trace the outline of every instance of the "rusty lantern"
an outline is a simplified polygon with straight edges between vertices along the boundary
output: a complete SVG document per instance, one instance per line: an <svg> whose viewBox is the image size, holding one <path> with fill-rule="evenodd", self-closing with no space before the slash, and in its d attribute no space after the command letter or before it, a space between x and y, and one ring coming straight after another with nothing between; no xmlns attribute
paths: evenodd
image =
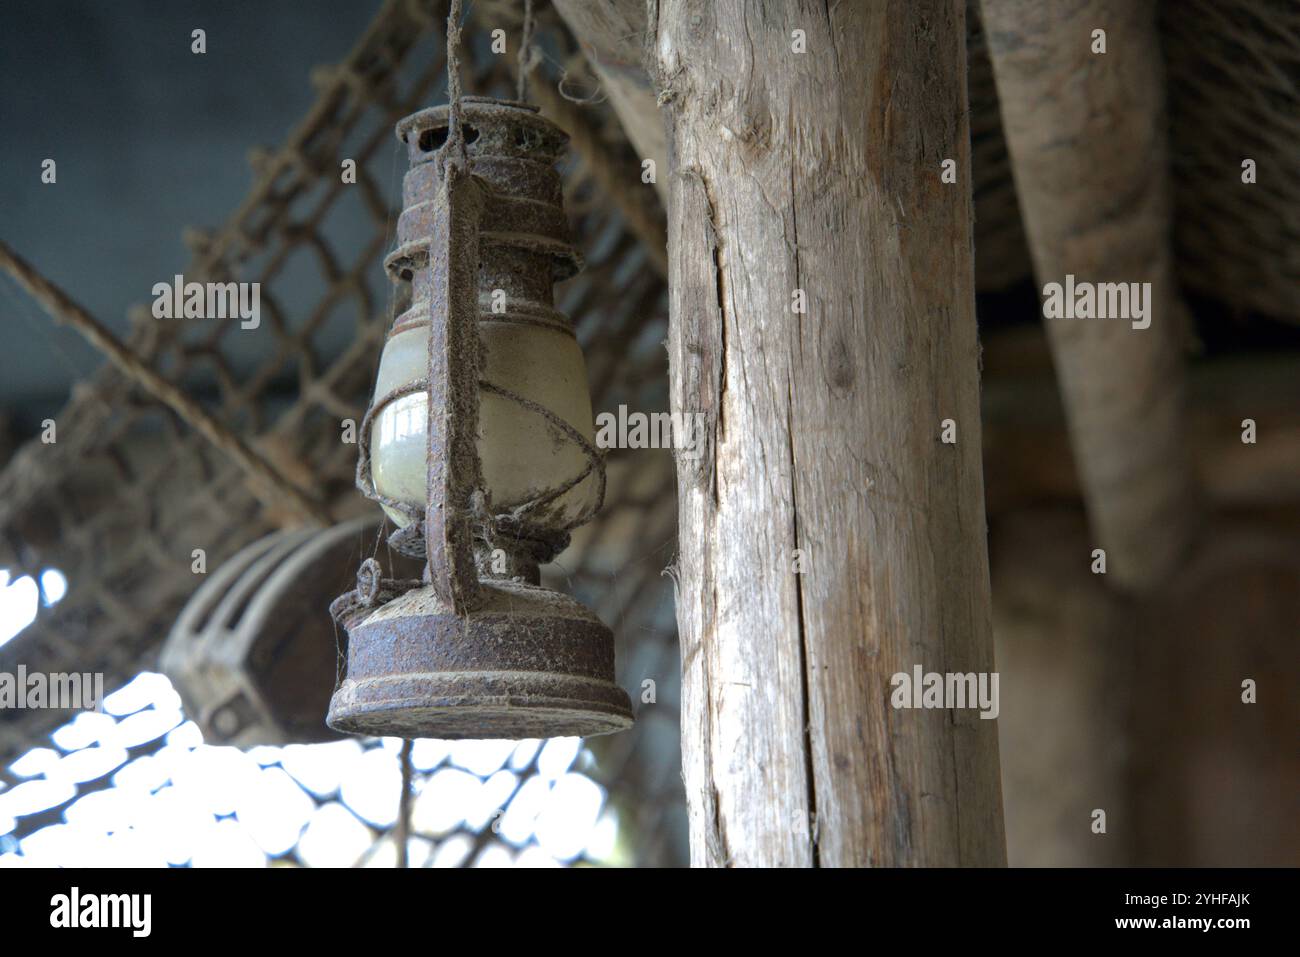
<svg viewBox="0 0 1300 957"><path fill-rule="evenodd" d="M396 247L384 262L393 280L410 291L410 306L395 318L383 350L373 401L360 430L359 489L380 503L398 527L388 541L398 552L425 558L423 580L383 579L375 562L362 563L355 590L337 598L331 609L348 633L346 672L332 698L327 721L334 729L361 734L446 738L519 738L604 734L632 725L629 697L614 681L613 634L596 615L568 595L540 587L539 568L568 546L569 532L597 512L604 494L604 465L594 445L585 364L569 320L553 306L553 283L576 274L582 261L571 243L556 164L568 138L530 105L468 96L461 101L461 160L446 143L454 127L447 105L402 119L396 129L409 154Z"/></svg>

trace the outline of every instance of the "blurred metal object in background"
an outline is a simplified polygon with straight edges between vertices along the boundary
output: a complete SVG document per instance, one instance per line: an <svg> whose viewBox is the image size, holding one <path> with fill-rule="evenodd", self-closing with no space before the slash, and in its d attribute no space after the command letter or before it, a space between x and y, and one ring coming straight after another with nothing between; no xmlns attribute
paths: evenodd
<svg viewBox="0 0 1300 957"><path fill-rule="evenodd" d="M209 743L248 746L331 741L339 737L324 722L344 638L322 606L349 577L348 571L360 553L370 554L378 538L380 521L364 517L324 530L309 528L277 532L256 541L219 566L194 594L175 624L161 653L161 667L176 687Z"/></svg>

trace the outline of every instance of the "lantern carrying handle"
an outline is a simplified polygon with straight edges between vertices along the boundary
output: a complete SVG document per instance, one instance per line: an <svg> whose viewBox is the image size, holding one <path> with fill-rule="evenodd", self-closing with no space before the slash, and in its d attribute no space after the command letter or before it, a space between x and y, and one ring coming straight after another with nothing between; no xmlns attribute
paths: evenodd
<svg viewBox="0 0 1300 957"><path fill-rule="evenodd" d="M428 411L427 488L425 526L426 575L437 597L461 616L477 605L480 591L472 545L473 497L483 484L477 447L480 351L478 316L479 223L484 201L482 187L463 165L449 159L444 165L434 205L429 253L431 267L428 354Z"/></svg>

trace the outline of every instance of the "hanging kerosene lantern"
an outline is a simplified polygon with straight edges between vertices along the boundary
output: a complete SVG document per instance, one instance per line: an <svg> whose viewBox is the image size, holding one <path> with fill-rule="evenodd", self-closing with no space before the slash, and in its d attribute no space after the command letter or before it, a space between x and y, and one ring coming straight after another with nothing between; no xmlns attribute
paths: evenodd
<svg viewBox="0 0 1300 957"><path fill-rule="evenodd" d="M517 738L603 734L632 724L629 697L614 681L613 634L596 615L567 595L540 587L538 568L566 547L569 532L597 512L604 494L603 462L594 446L585 364L569 320L553 307L553 283L576 273L582 263L570 241L557 163L568 137L524 103L465 96L458 117L444 106L409 115L396 128L409 153L397 247L385 262L393 280L411 283L411 307L395 318L382 355L373 401L361 430L358 487L381 504L399 528L389 540L396 550L426 558L423 582L382 579L373 560L362 565L356 590L338 598L331 608L348 633L347 671L331 701L328 724L339 731L413 738Z"/></svg>

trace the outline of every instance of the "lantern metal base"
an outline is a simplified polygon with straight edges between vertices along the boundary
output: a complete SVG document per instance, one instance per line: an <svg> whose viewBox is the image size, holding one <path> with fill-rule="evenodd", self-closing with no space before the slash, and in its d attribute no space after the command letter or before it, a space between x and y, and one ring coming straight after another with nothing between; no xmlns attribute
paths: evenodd
<svg viewBox="0 0 1300 957"><path fill-rule="evenodd" d="M483 581L481 606L464 618L455 616L427 586L409 591L368 614L355 616L348 624L348 673L332 697L327 723L336 730L365 735L451 739L482 738L511 739L598 735L623 730L633 725L629 697L614 681L613 633L588 609L562 593L514 581Z"/></svg>

